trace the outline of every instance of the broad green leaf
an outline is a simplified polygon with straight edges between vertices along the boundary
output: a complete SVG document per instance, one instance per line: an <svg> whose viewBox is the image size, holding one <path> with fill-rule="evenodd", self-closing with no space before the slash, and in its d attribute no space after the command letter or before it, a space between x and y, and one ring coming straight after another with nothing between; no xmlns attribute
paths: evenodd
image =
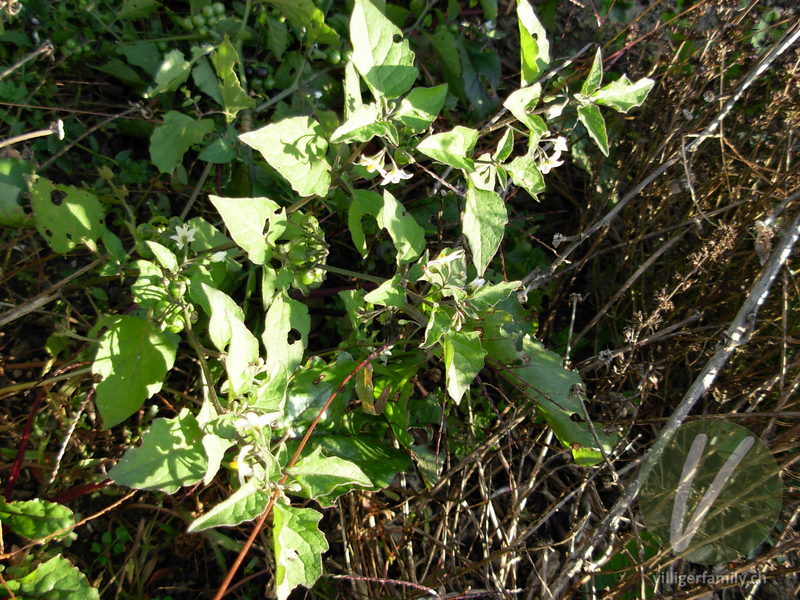
<svg viewBox="0 0 800 600"><path fill-rule="evenodd" d="M534 138L531 142L531 145L537 145L540 137L547 133L547 128L542 118L532 113L539 101L541 94L541 88L540 84L536 83L532 85L515 91L505 100L504 106L521 122L530 130Z"/></svg>
<svg viewBox="0 0 800 600"><path fill-rule="evenodd" d="M241 86L234 69L239 60L238 54L227 36L218 47L210 59L220 79L222 102L228 122L232 121L241 110L254 107L256 103L255 99L248 96Z"/></svg>
<svg viewBox="0 0 800 600"><path fill-rule="evenodd" d="M401 101L397 109L391 118L400 122L407 127L416 132L424 131L438 116L444 104L447 93L447 83L434 87L428 88L418 87L411 90Z"/></svg>
<svg viewBox="0 0 800 600"><path fill-rule="evenodd" d="M38 566L31 572L23 577L16 579L9 579L7 575L3 584L0 588L0 597L9 597L6 592L10 592L20 600L73 600L77 598L84 600L99 600L100 596L97 590L90 585L85 575L67 559L60 556L56 556Z"/></svg>
<svg viewBox="0 0 800 600"><path fill-rule="evenodd" d="M432 347L439 342L444 334L449 331L452 326L452 321L454 315L452 309L437 304L429 316L429 320L426 327L425 336L420 348L427 349Z"/></svg>
<svg viewBox="0 0 800 600"><path fill-rule="evenodd" d="M224 105L220 83L209 61L206 57L200 57L192 70L192 78L196 86L203 92L209 96L221 106L225 106Z"/></svg>
<svg viewBox="0 0 800 600"><path fill-rule="evenodd" d="M129 66L122 60L115 58L111 58L99 66L89 65L92 68L96 69L132 86L139 87L144 87L146 82L137 71Z"/></svg>
<svg viewBox="0 0 800 600"><path fill-rule="evenodd" d="M122 19L133 20L143 18L148 16L160 6L160 3L156 0L124 0L121 7L120 6L118 14Z"/></svg>
<svg viewBox="0 0 800 600"><path fill-rule="evenodd" d="M243 322L243 314L241 309L227 294L205 284L200 285L208 300L211 311L208 328L209 336L220 351L228 350L225 359L225 366L232 392L236 395L248 391L252 383L259 354L258 342L254 335L249 331Z"/></svg>
<svg viewBox="0 0 800 600"><path fill-rule="evenodd" d="M317 357L313 357L301 368L296 371L292 380L292 384L287 391L284 422L296 429L299 436L305 432L304 424L310 423L344 378L348 376L356 365L352 360L341 360L328 363ZM323 416L323 421L333 418L337 403L346 403L352 395L352 389L346 386L337 397L336 402Z"/></svg>
<svg viewBox="0 0 800 600"><path fill-rule="evenodd" d="M146 490L159 490L169 494L175 493L181 486L192 485L202 480L207 470L207 459L202 443L203 434L195 418L187 409L183 409L178 416L170 419L160 418L154 420L150 428L142 437L142 443L140 447L129 449L118 463L109 471L108 476L116 482L131 488Z"/></svg>
<svg viewBox="0 0 800 600"><path fill-rule="evenodd" d="M445 80L448 84L449 91L458 97L462 100L466 100L463 88L462 68L459 49L455 36L448 30L447 25L441 24L432 35L425 34L429 41L429 45L435 49L439 57L441 67Z"/></svg>
<svg viewBox="0 0 800 600"><path fill-rule="evenodd" d="M210 528L222 526L234 526L246 521L252 520L259 516L266 508L269 498L268 494L251 481L246 481L238 490L200 517L196 519L189 525L187 532L191 533L205 530Z"/></svg>
<svg viewBox="0 0 800 600"><path fill-rule="evenodd" d="M597 104L611 107L620 112L626 113L632 108L640 106L644 101L655 83L652 79L646 78L642 78L635 82L631 82L624 74L619 80L610 83L595 92L590 96L591 100Z"/></svg>
<svg viewBox="0 0 800 600"><path fill-rule="evenodd" d="M605 123L599 108L593 104L587 104L578 107L578 119L585 127L592 138L606 157L609 153L607 133Z"/></svg>
<svg viewBox="0 0 800 600"><path fill-rule="evenodd" d="M408 455L401 450L390 447L384 442L376 437L366 433L359 433L357 437L334 435L314 436L315 443L329 454L334 454L355 463L370 479L374 488L387 488L397 472L406 471L409 466Z"/></svg>
<svg viewBox="0 0 800 600"><path fill-rule="evenodd" d="M335 130L331 137L331 143L366 142L377 136L386 138L396 145L399 143L398 133L394 125L384 120L380 120L381 112L378 106L374 104L364 105L357 108L344 123Z"/></svg>
<svg viewBox="0 0 800 600"><path fill-rule="evenodd" d="M512 281L510 282L504 282L494 285L490 284L486 284L479 288L469 297L468 302L471 306L479 310L485 310L494 307L501 302L508 298L514 291L520 287L520 281Z"/></svg>
<svg viewBox="0 0 800 600"><path fill-rule="evenodd" d="M94 194L73 186L54 184L47 179L40 176L31 187L32 208L36 221L36 228L56 253L67 254L83 241L94 242L106 231L104 210L100 202ZM53 201L60 196L60 201L57 206Z"/></svg>
<svg viewBox="0 0 800 600"><path fill-rule="evenodd" d="M276 18L269 16L267 20L268 35L267 38L267 45L269 49L280 62L283 58L283 55L289 44L289 38L288 25Z"/></svg>
<svg viewBox="0 0 800 600"><path fill-rule="evenodd" d="M329 45L337 44L339 38L335 31L324 23L324 14L317 6L313 0L270 0L269 4L273 5L294 27L307 32L307 43L311 45L317 42Z"/></svg>
<svg viewBox="0 0 800 600"><path fill-rule="evenodd" d="M512 127L508 127L497 145L495 152L492 156L493 159L497 161L503 161L507 159L513 151L514 143L514 136Z"/></svg>
<svg viewBox="0 0 800 600"><path fill-rule="evenodd" d="M6 502L0 498L0 522L18 535L31 540L37 540L60 531L69 529L75 522L72 511L63 505L40 499ZM70 531L65 531L62 535L67 535Z"/></svg>
<svg viewBox="0 0 800 600"><path fill-rule="evenodd" d="M517 10L520 38L521 64L521 87L533 84L544 72L550 62L550 54L549 45L544 28L540 22L528 0L518 0Z"/></svg>
<svg viewBox="0 0 800 600"><path fill-rule="evenodd" d="M308 335L310 331L310 319L306 305L289 297L286 292L279 292L273 300L266 315L265 326L262 340L267 351L266 363L268 371L272 372L275 368L283 368L289 373L293 372L301 363L308 341Z"/></svg>
<svg viewBox="0 0 800 600"><path fill-rule="evenodd" d="M164 123L155 128L150 139L150 155L152 163L163 173L170 173L181 160L192 145L200 143L206 135L212 132L215 127L213 119L204 119L196 120L182 113L171 111L164 116Z"/></svg>
<svg viewBox="0 0 800 600"><path fill-rule="evenodd" d="M286 600L293 589L300 585L310 588L322 574L322 553L328 550L328 543L318 527L322 514L310 508L296 508L277 501L274 506L273 529L274 552L276 565L275 580L278 600Z"/></svg>
<svg viewBox="0 0 800 600"><path fill-rule="evenodd" d="M374 304L385 306L390 306L400 308L404 306L406 296L405 291L401 284L402 278L400 275L395 275L390 279L385 281L377 288L364 296L364 301Z"/></svg>
<svg viewBox="0 0 800 600"><path fill-rule="evenodd" d="M535 161L528 155L523 155L514 158L511 162L504 165L504 167L511 176L514 183L523 188L536 200L537 195L545 190L545 185L543 177L537 166Z"/></svg>
<svg viewBox="0 0 800 600"><path fill-rule="evenodd" d="M240 140L259 151L267 162L281 174L298 194L302 196L318 195L324 197L328 192L331 180L329 164L326 157L327 144L322 128L318 122L309 117L290 117L250 132L240 135Z"/></svg>
<svg viewBox="0 0 800 600"><path fill-rule="evenodd" d="M344 89L344 115L345 119L350 119L354 112L363 105L361 90L361 85L358 73L352 61L348 61L345 66Z"/></svg>
<svg viewBox="0 0 800 600"><path fill-rule="evenodd" d="M494 191L496 182L497 166L495 165L490 153L487 152L480 155L475 162L475 169L467 175L470 182L477 188L489 191Z"/></svg>
<svg viewBox="0 0 800 600"><path fill-rule="evenodd" d="M209 199L221 216L234 241L247 252L249 260L256 264L263 264L267 259L268 247L265 229L268 221L279 209L279 205L274 201L264 197L252 198L226 198L213 195L209 195Z"/></svg>
<svg viewBox="0 0 800 600"><path fill-rule="evenodd" d="M129 44L122 44L118 46L116 52L124 56L128 63L141 68L148 74L152 76L156 74L162 63L162 55L154 42L140 40Z"/></svg>
<svg viewBox="0 0 800 600"><path fill-rule="evenodd" d="M0 158L0 226L11 227L25 226L30 218L26 213L18 201L22 192L29 190L28 177L34 173L34 167L31 162L19 159L9 158Z"/></svg>
<svg viewBox="0 0 800 600"><path fill-rule="evenodd" d="M480 0L480 4L483 10L484 16L487 21L494 21L497 17L498 11L497 0Z"/></svg>
<svg viewBox="0 0 800 600"><path fill-rule="evenodd" d="M324 508L333 504L332 500L355 487L372 488L372 482L356 464L335 456L326 457L322 456L320 447L315 447L311 454L300 459L289 471L296 481L302 487L302 495L309 498L317 499Z"/></svg>
<svg viewBox="0 0 800 600"><path fill-rule="evenodd" d="M502 241L508 217L505 205L501 197L496 192L478 189L470 183L467 188L465 209L463 217L463 232L469 243L478 276L483 275L489 263L496 253Z"/></svg>
<svg viewBox="0 0 800 600"><path fill-rule="evenodd" d="M366 243L362 228L361 219L366 215L371 215L376 217L379 227L384 228L388 231L397 251L396 259L399 265L415 260L425 248L424 230L397 200L388 191L384 190L383 197L374 192L366 190L353 190L353 197L348 214L348 224L354 244L363 256L367 255Z"/></svg>
<svg viewBox="0 0 800 600"><path fill-rule="evenodd" d="M494 91L499 84L500 68L500 60L497 52L486 52L483 43L476 40L468 40L459 35L456 39L456 44L461 63L461 80L463 87L463 94L479 120L486 118L497 106L496 95Z"/></svg>
<svg viewBox="0 0 800 600"><path fill-rule="evenodd" d="M479 332L475 331L467 332L449 331L443 335L443 359L446 370L446 377L448 394L458 404L469 387L484 365L484 358L487 353L482 346Z"/></svg>
<svg viewBox="0 0 800 600"><path fill-rule="evenodd" d="M221 465L226 451L233 445L234 441L225 437L221 437L213 433L207 433L203 436L202 443L207 459L207 468L203 480L204 485L210 485ZM202 419L198 416L198 424L203 425ZM209 402L208 405L210 409L213 405Z"/></svg>
<svg viewBox="0 0 800 600"><path fill-rule="evenodd" d="M227 164L234 160L236 156L236 150L230 140L225 137L218 137L203 150L198 156L199 159L209 163L220 164Z"/></svg>
<svg viewBox="0 0 800 600"><path fill-rule="evenodd" d="M106 428L114 427L136 412L146 399L160 391L167 373L174 364L179 338L175 334L160 331L149 321L126 315L106 318L107 330L100 338L96 356L92 366L93 375L102 377L102 381L95 386L97 406Z"/></svg>
<svg viewBox="0 0 800 600"><path fill-rule="evenodd" d="M186 60L183 54L180 50L174 49L168 52L164 57L155 75L154 82L147 91L143 94L145 98L151 98L165 92L174 91L188 79L191 70L192 62Z"/></svg>
<svg viewBox="0 0 800 600"><path fill-rule="evenodd" d="M161 303L170 300L168 288L164 283L164 276L161 268L153 262L141 260L137 260L131 266L138 271L138 276L131 286L131 292L135 301L141 308L148 309L154 308Z"/></svg>
<svg viewBox="0 0 800 600"><path fill-rule="evenodd" d="M477 141L478 134L476 130L457 125L452 131L436 134L427 137L418 144L416 149L420 152L433 159L453 167L470 171L474 170L474 162L468 156L472 151Z"/></svg>
<svg viewBox="0 0 800 600"><path fill-rule="evenodd" d="M591 95L598 89L602 82L603 74L603 67L601 51L599 47L597 50L589 73L581 88L581 94L586 95Z"/></svg>
<svg viewBox="0 0 800 600"><path fill-rule="evenodd" d="M418 71L414 66L414 54L410 49L408 40L403 38L402 31L391 22L371 0L355 0L350 22L350 35L353 48L352 59L354 65L377 99L381 97L388 99L396 98L410 89L417 78Z"/></svg>
<svg viewBox="0 0 800 600"><path fill-rule="evenodd" d="M160 243L150 240L146 240L145 244L147 247L153 254L156 260L161 267L172 273L177 273L179 269L179 265L176 257L174 253Z"/></svg>

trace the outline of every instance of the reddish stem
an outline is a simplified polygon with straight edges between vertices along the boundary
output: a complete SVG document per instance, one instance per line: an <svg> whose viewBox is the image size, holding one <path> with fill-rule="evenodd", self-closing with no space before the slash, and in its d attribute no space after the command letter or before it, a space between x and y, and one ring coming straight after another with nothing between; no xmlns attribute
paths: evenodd
<svg viewBox="0 0 800 600"><path fill-rule="evenodd" d="M44 390L39 388L30 409L28 417L23 431L20 440L15 460L8 478L4 491L5 498L9 499L13 491L23 463L25 453L35 419L44 398Z"/></svg>
<svg viewBox="0 0 800 600"><path fill-rule="evenodd" d="M98 482L94 482L77 486L58 495L49 500L53 502L63 504L75 498L85 495L102 488L112 483L112 479L106 479Z"/></svg>

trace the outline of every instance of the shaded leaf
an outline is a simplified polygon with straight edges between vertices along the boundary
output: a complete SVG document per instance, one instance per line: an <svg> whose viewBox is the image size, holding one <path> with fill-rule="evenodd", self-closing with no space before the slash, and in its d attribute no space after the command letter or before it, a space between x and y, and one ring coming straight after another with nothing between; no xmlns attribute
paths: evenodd
<svg viewBox="0 0 800 600"><path fill-rule="evenodd" d="M505 205L501 197L495 192L477 188L470 183L467 190L465 208L463 218L463 232L469 243L478 276L483 275L489 263L496 253L503 238L508 217Z"/></svg>

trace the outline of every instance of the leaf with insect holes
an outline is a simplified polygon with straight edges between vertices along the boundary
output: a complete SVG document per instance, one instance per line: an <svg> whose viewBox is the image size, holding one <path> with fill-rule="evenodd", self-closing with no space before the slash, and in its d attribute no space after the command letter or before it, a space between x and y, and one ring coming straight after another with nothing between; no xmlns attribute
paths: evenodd
<svg viewBox="0 0 800 600"><path fill-rule="evenodd" d="M179 340L178 336L169 332L162 332L150 321L127 315L106 318L107 329L100 339L92 370L93 375L102 377L102 381L95 386L97 406L106 429L115 426L139 410L145 400L161 390L166 375L174 363Z"/></svg>
<svg viewBox="0 0 800 600"><path fill-rule="evenodd" d="M425 231L407 211L404 206L397 201L392 194L385 190L383 196L368 190L353 190L353 198L349 208L348 217L348 227L357 250L365 257L367 253L366 241L363 231L362 218L367 215L371 215L375 217L379 226L387 230L392 238L397 254L396 259L398 264L404 264L414 260L423 252L425 245Z"/></svg>
<svg viewBox="0 0 800 600"><path fill-rule="evenodd" d="M546 36L546 32L528 0L517 0L517 10L520 40L521 68L521 86L526 86L536 81L544 72L550 62L550 56L549 43Z"/></svg>
<svg viewBox="0 0 800 600"><path fill-rule="evenodd" d="M283 368L289 373L293 372L302 361L303 355L308 342L308 335L310 331L310 319L307 306L301 302L290 298L286 292L280 292L275 296L267 312L262 340L267 351L266 363L267 371L271 373L274 369Z"/></svg>
<svg viewBox="0 0 800 600"><path fill-rule="evenodd" d="M318 525L323 514L309 508L297 508L279 502L274 505L273 530L274 553L276 566L275 575L276 594L279 600L286 600L293 589L300 585L310 588L322 574L322 553L328 550L328 544Z"/></svg>
<svg viewBox="0 0 800 600"><path fill-rule="evenodd" d="M401 30L389 20L372 0L355 0L350 22L350 35L353 48L352 62L376 98L394 99L404 93L414 84L419 72L414 66L414 53L410 50L409 41L403 38Z"/></svg>

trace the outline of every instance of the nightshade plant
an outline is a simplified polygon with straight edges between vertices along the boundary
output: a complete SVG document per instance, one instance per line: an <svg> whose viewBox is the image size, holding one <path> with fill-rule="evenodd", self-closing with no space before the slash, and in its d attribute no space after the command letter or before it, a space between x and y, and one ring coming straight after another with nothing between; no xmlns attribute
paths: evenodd
<svg viewBox="0 0 800 600"><path fill-rule="evenodd" d="M317 524L323 515L317 509L293 507L291 496L315 500L324 509L351 489L380 490L415 461L428 485L438 476L438 457L411 437L411 426L440 423L447 408L443 393L416 398L412 382L426 363L441 361L449 403L470 402L475 378L487 366L536 405L537 413L581 465L597 464L615 445L617 434L587 422L578 395L581 379L533 337L535 326L525 308L519 281L500 281L490 266L504 238L508 217L504 197L512 185L522 187L534 199L546 189L544 175L559 166L581 124L606 156L610 146L601 107L625 112L643 102L654 82L623 77L604 85L600 50L580 90L571 94L566 81L547 75L552 66L547 35L527 0L518 2L521 85L502 102L509 115L501 129L458 126L441 132L436 120L448 100L449 85L419 86L415 55L402 31L385 15L382 1L354 0L343 64L343 114L322 110L293 113L289 107L267 124L239 134L236 125L257 103L245 90L236 19L225 19L218 2L206 10L197 2L194 13L219 24L220 31L203 31L189 58L177 49L165 53L141 94L152 97L177 90L189 78L220 106L226 126L172 109L150 138L151 161L161 173L179 173L184 154L213 135L198 157L209 164L228 164L249 147L262 157L282 193L272 199L267 189L253 197L208 197L222 220L217 225L201 217L129 225L136 246L128 251L104 223L105 207L91 191L38 178L30 184L34 224L55 252L66 253L82 243L106 259L103 274L137 273L131 288L136 310L103 317L94 329L99 339L91 370L97 378L96 403L106 428L121 424L162 388L183 339L192 350L200 371L203 403L196 411L185 406L176 417L155 419L137 447L129 449L108 475L120 485L172 494L184 486L211 482L225 466L235 490L232 495L191 522L189 532L257 519L271 506L277 597L284 600L297 585L312 586L322 572L321 554L329 547ZM339 348L327 357L306 354L313 321L302 298L321 286L330 272L365 281L367 285L338 292L346 311ZM424 228L398 198L402 187L428 177L450 205L458 207L464 243L431 248ZM330 244L319 220L330 212L345 222L354 247L367 262L394 255L394 274L386 279L329 265ZM293 26L323 45L339 38L313 3L299 2L287 15ZM106 181L122 203L127 192L106 173ZM475 147L486 147L490 135L494 149L476 154ZM247 282L244 304L239 293L242 280ZM0 505L0 511L18 510L11 503ZM444 40L450 33L443 27L435 34ZM10 588L25 591L24 578ZM118 60L105 69L123 71ZM455 186L444 180L458 172Z"/></svg>

